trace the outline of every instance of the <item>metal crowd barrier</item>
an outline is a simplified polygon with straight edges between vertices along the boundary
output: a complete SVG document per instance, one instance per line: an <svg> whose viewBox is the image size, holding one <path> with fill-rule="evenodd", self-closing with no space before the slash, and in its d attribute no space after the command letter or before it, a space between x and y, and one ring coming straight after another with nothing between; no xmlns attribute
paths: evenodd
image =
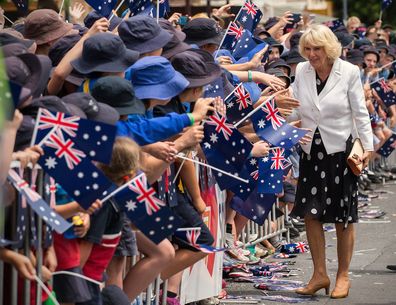
<svg viewBox="0 0 396 305"><path fill-rule="evenodd" d="M253 221L249 221L245 227L241 235L241 240L244 247L248 247L259 243L263 241L273 237L280 236L284 233L288 234L287 235L287 241L290 242L288 230L285 226L285 221L288 213L287 210L287 205L285 208L285 214L277 218L276 217L276 208L279 207L279 201L277 198L276 204L272 205L272 209L267 218L262 226L255 223ZM276 226L275 230L272 229L272 222L275 222ZM250 240L253 234L258 236L254 240Z"/></svg>

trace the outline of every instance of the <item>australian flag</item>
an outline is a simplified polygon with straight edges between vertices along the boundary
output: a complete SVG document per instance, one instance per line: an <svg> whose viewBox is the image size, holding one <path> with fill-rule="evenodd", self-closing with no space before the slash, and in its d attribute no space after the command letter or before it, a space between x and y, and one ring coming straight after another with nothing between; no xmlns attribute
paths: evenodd
<svg viewBox="0 0 396 305"><path fill-rule="evenodd" d="M331 30L332 31L334 32L335 31L342 26L344 26L344 23L342 19L333 19L335 20L331 20L323 23L324 25L328 26Z"/></svg>
<svg viewBox="0 0 396 305"><path fill-rule="evenodd" d="M250 0L246 0L244 4L241 8L239 13L235 21L236 22L243 26L243 28L248 30L251 32L253 32L260 21L263 15L262 11L251 1Z"/></svg>
<svg viewBox="0 0 396 305"><path fill-rule="evenodd" d="M260 138L270 143L274 146L279 146L288 149L292 148L307 132L307 131L296 128L286 123L284 118L281 116L273 98L271 98L265 103L261 106L261 109L256 112L251 116L251 120L255 131Z"/></svg>
<svg viewBox="0 0 396 305"><path fill-rule="evenodd" d="M116 127L112 125L85 119L65 114L60 112L52 113L46 109L40 108L37 118L35 130L33 137L33 144L39 144L48 134L48 133L54 130L58 135L62 133L65 138L71 138L74 143L93 160L108 164L111 158L113 145L116 134Z"/></svg>
<svg viewBox="0 0 396 305"><path fill-rule="evenodd" d="M113 197L119 206L126 214L133 224L137 227L150 239L157 244L167 237L173 234L173 233L182 223L179 217L175 215L165 203L156 197L156 193L153 187L147 184L147 176L143 173L133 179L120 191Z"/></svg>
<svg viewBox="0 0 396 305"><path fill-rule="evenodd" d="M284 170L292 164L287 158L290 152L282 148L275 148L270 151L270 155L260 159L259 166L260 177L260 181L258 185L258 192L261 193L280 194L283 190L283 178Z"/></svg>
<svg viewBox="0 0 396 305"><path fill-rule="evenodd" d="M129 9L131 13L131 16L133 16L141 14L152 15L154 10L154 7L150 0L129 0L128 5Z"/></svg>
<svg viewBox="0 0 396 305"><path fill-rule="evenodd" d="M258 183L259 177L259 162L258 158L252 157L247 159L241 172L240 177L249 181L248 183L241 182L229 188L234 194L243 200L247 200L250 195L256 188Z"/></svg>
<svg viewBox="0 0 396 305"><path fill-rule="evenodd" d="M383 11L384 10L389 7L392 3L392 0L382 0L381 10Z"/></svg>
<svg viewBox="0 0 396 305"><path fill-rule="evenodd" d="M303 242L296 242L298 243L293 243L282 245L280 249L280 252L283 253L291 254L302 253L308 252L309 248L308 245Z"/></svg>
<svg viewBox="0 0 396 305"><path fill-rule="evenodd" d="M269 214L271 210L273 205L276 201L276 196L273 194L259 194L256 188L245 201L237 196L235 196L232 198L230 206L234 210L239 214L247 218L260 225L263 225Z"/></svg>
<svg viewBox="0 0 396 305"><path fill-rule="evenodd" d="M228 249L224 248L218 248L211 246L203 244L198 244L197 241L201 233L201 228L199 227L193 227L189 228L181 228L177 230L174 234L176 237L185 241L191 246L201 251L202 252L210 254L211 253L226 251Z"/></svg>
<svg viewBox="0 0 396 305"><path fill-rule="evenodd" d="M159 9L158 14L159 18L165 18L168 14L170 11L170 9L169 0L156 0L159 1ZM153 7L152 10L152 15L153 17L157 17L157 7Z"/></svg>
<svg viewBox="0 0 396 305"><path fill-rule="evenodd" d="M242 35L237 41L232 51L232 56L237 60L243 57L244 57L259 44L262 42L256 39L252 36L251 32L245 29L242 34Z"/></svg>
<svg viewBox="0 0 396 305"><path fill-rule="evenodd" d="M112 13L112 11L115 7L117 3L117 1L113 0L86 0L87 3L102 16L107 17L109 17Z"/></svg>
<svg viewBox="0 0 396 305"><path fill-rule="evenodd" d="M229 173L238 176L242 169L247 158L252 150L252 146L248 140L240 134L238 130L223 117L219 113L215 112L204 124L204 138L201 144L201 146L206 157L208 163ZM239 181L219 172L216 175L216 179L221 189L224 189L236 184Z"/></svg>
<svg viewBox="0 0 396 305"><path fill-rule="evenodd" d="M387 157L393 152L396 147L396 133L393 133L392 135L383 145L378 151L379 154L385 157Z"/></svg>
<svg viewBox="0 0 396 305"><path fill-rule="evenodd" d="M253 105L252 100L249 93L245 88L241 82L235 89L224 101L227 111L227 120L232 122L233 125L238 122L253 110Z"/></svg>
<svg viewBox="0 0 396 305"><path fill-rule="evenodd" d="M387 107L388 107L396 103L396 96L392 89L387 83L384 78L382 78L377 81L372 83L371 84L371 88L375 90L378 95L382 100Z"/></svg>
<svg viewBox="0 0 396 305"><path fill-rule="evenodd" d="M60 234L64 233L68 229L73 225L61 217L61 216L51 209L38 193L31 189L28 183L24 180L11 168L8 173L8 179L18 191L20 194L26 198L27 202L33 211L43 219L46 223Z"/></svg>
<svg viewBox="0 0 396 305"><path fill-rule="evenodd" d="M211 83L209 84L204 87L204 98L208 98L210 97L214 98L217 97L221 97L223 100L224 98L225 92L224 94L223 80L222 77L220 77L216 79Z"/></svg>
<svg viewBox="0 0 396 305"><path fill-rule="evenodd" d="M19 13L23 14L23 15L27 13L29 9L29 1L27 0L12 0L12 1L16 7Z"/></svg>
<svg viewBox="0 0 396 305"><path fill-rule="evenodd" d="M231 22L228 27L225 35L221 44L220 49L223 49L232 50L235 46L238 40L242 37L244 29L243 26L242 26L235 22Z"/></svg>
<svg viewBox="0 0 396 305"><path fill-rule="evenodd" d="M95 200L106 195L108 189L113 185L96 166L92 163L90 158L82 151L78 149L73 141L69 138L65 138L62 133L52 132L43 145L44 155L40 158L38 162L46 173L55 179L67 192L75 200L85 209L89 208Z"/></svg>

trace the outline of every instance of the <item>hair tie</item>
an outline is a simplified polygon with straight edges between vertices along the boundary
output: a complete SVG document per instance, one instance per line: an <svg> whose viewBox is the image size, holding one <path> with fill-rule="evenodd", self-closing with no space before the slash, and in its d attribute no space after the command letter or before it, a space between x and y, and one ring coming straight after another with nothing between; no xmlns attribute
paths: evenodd
<svg viewBox="0 0 396 305"><path fill-rule="evenodd" d="M130 180L130 176L128 175L123 176L122 178L124 182L128 182Z"/></svg>

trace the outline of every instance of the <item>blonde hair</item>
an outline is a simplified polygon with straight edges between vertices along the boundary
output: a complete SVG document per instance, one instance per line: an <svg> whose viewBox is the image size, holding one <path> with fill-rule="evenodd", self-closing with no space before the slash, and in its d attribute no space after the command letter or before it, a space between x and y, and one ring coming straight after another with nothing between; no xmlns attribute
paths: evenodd
<svg viewBox="0 0 396 305"><path fill-rule="evenodd" d="M334 62L338 58L340 57L342 49L341 45L337 38L334 34L327 26L318 24L317 25L313 25L308 28L301 37L299 43L299 49L300 53L303 57L307 59L307 56L304 49L308 46L315 47L323 47L326 54L330 62Z"/></svg>
<svg viewBox="0 0 396 305"><path fill-rule="evenodd" d="M209 17L207 13L201 12L199 13L198 13L192 16L191 19L191 20L199 18L205 18L209 19Z"/></svg>
<svg viewBox="0 0 396 305"><path fill-rule="evenodd" d="M98 166L111 181L118 185L125 183L125 177L128 177L139 169L139 160L140 148L134 141L129 138L125 137L116 137L113 148L112 156L111 160L109 164L98 163Z"/></svg>
<svg viewBox="0 0 396 305"><path fill-rule="evenodd" d="M347 27L352 24L359 26L360 26L361 22L359 18L355 16L352 16L348 18L347 23Z"/></svg>

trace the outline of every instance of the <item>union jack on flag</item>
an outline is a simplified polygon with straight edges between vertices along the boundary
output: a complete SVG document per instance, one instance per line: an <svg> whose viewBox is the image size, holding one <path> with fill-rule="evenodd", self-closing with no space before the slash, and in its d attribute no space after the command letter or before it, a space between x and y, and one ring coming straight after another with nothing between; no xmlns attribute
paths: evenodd
<svg viewBox="0 0 396 305"><path fill-rule="evenodd" d="M229 249L223 248L217 248L210 245L200 244L196 243L201 233L201 228L199 227L193 227L191 228L180 228L176 231L174 235L179 238L185 241L191 246L201 251L201 252L208 253L208 254L213 253L220 252L228 250Z"/></svg>
<svg viewBox="0 0 396 305"><path fill-rule="evenodd" d="M251 98L249 92L245 88L241 82L230 95L226 97L224 101L227 111L227 119L234 124L241 120L245 116L253 110L253 106Z"/></svg>
<svg viewBox="0 0 396 305"><path fill-rule="evenodd" d="M270 169L277 170L284 169L290 165L291 163L285 157L285 149L281 148L274 148L271 155L271 159L272 163Z"/></svg>
<svg viewBox="0 0 396 305"><path fill-rule="evenodd" d="M24 180L11 168L8 173L8 179L17 190L20 194L26 198L27 202L33 211L38 215L51 227L61 234L63 233L73 225L64 219L58 214L52 210L39 194L31 189L28 183Z"/></svg>
<svg viewBox="0 0 396 305"><path fill-rule="evenodd" d="M387 107L388 107L396 103L396 96L392 89L389 85L384 78L382 78L378 80L377 81L370 84L371 88L375 90L378 95Z"/></svg>
<svg viewBox="0 0 396 305"><path fill-rule="evenodd" d="M165 203L156 197L155 196L156 193L153 187L149 186L147 183L147 179L146 175L141 175L134 179L128 187L137 194L136 200L140 203L144 203L145 205L147 214L150 215L159 211L161 207L166 206Z"/></svg>
<svg viewBox="0 0 396 305"><path fill-rule="evenodd" d="M76 116L69 116L64 113L60 112L52 113L46 109L40 108L37 118L38 122L38 130L54 129L58 134L61 132L65 133L72 137L76 137L76 132L79 127L79 123L80 118Z"/></svg>
<svg viewBox="0 0 396 305"><path fill-rule="evenodd" d="M46 140L45 144L49 147L51 147L56 149L55 155L59 158L64 158L69 169L73 170L74 166L79 164L85 155L81 150L74 148L75 144L71 139L65 140L62 134L57 134L52 132L48 139Z"/></svg>
<svg viewBox="0 0 396 305"><path fill-rule="evenodd" d="M228 27L226 33L220 46L220 49L225 49L232 50L235 46L237 42L240 38L242 35L244 30L243 26L239 25L235 22L231 22Z"/></svg>
<svg viewBox="0 0 396 305"><path fill-rule="evenodd" d="M215 130L218 134L222 133L225 139L228 141L233 132L234 126L231 124L227 123L226 118L227 117L222 116L217 112L215 112L214 115L209 116L209 120L205 122L207 123L206 124L215 126Z"/></svg>
<svg viewBox="0 0 396 305"><path fill-rule="evenodd" d="M265 118L267 121L270 120L272 125L273 129L276 130L282 126L285 121L285 119L280 115L279 111L276 106L274 98L271 98L270 100L265 103L262 107L262 110L267 114Z"/></svg>
<svg viewBox="0 0 396 305"><path fill-rule="evenodd" d="M250 0L246 0L239 13L235 21L242 25L243 27L253 33L257 25L260 21L263 15L262 11Z"/></svg>

